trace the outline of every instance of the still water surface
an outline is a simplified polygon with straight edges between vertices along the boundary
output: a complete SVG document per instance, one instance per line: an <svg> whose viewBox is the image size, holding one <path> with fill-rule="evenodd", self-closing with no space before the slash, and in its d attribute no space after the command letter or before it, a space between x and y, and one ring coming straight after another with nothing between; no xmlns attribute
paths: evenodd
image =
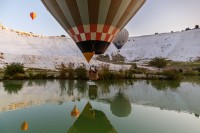
<svg viewBox="0 0 200 133"><path fill-rule="evenodd" d="M200 133L200 85L198 78L196 83L187 81L182 82L170 81L120 81L100 81L96 82L67 80L42 80L20 81L8 81L0 82L0 133L20 133L24 132L31 133Z"/></svg>

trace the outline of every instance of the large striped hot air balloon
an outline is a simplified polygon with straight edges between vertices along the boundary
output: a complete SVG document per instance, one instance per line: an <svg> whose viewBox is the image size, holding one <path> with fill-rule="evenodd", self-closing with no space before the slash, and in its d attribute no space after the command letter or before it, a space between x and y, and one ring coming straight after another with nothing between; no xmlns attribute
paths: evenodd
<svg viewBox="0 0 200 133"><path fill-rule="evenodd" d="M103 54L110 44L119 31L123 28L136 13L144 3L147 0L41 0L47 9L68 33L75 42L87 60L89 62L93 55L94 54Z"/></svg>
<svg viewBox="0 0 200 133"><path fill-rule="evenodd" d="M127 30L124 28L117 34L117 35L113 41L113 43L116 47L118 50L122 48L124 44L128 41L129 34Z"/></svg>

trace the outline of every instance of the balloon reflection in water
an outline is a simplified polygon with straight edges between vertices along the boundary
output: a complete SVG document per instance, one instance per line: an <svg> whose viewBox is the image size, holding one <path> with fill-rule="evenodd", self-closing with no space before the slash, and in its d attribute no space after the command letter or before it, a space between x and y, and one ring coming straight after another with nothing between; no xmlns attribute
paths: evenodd
<svg viewBox="0 0 200 133"><path fill-rule="evenodd" d="M71 116L73 117L77 117L75 118L79 117L80 113L80 112L76 106L76 104L71 112Z"/></svg>
<svg viewBox="0 0 200 133"><path fill-rule="evenodd" d="M93 100L97 98L97 92L98 88L97 85L89 85L89 98Z"/></svg>
<svg viewBox="0 0 200 133"><path fill-rule="evenodd" d="M117 132L111 124L107 117L106 116L103 112L99 110L93 109L90 103L88 102L85 107L84 109L78 118L74 123L70 129L69 129L67 133L117 133Z"/></svg>
<svg viewBox="0 0 200 133"><path fill-rule="evenodd" d="M130 114L132 109L130 101L127 96L126 96L122 93L117 93L116 97L115 95L111 102L110 107L111 110L113 115L114 115L118 117L126 117Z"/></svg>
<svg viewBox="0 0 200 133"><path fill-rule="evenodd" d="M27 131L28 129L28 123L25 121L24 121L21 126L21 130L23 131Z"/></svg>

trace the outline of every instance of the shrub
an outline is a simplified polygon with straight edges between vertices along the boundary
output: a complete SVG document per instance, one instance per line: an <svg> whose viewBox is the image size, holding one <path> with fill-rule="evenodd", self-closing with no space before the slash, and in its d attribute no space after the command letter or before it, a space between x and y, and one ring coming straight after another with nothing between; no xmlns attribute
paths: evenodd
<svg viewBox="0 0 200 133"><path fill-rule="evenodd" d="M85 65L83 63L82 65L76 68L75 71L77 79L82 79L83 80L88 79L87 76L87 70Z"/></svg>
<svg viewBox="0 0 200 133"><path fill-rule="evenodd" d="M198 72L197 72L190 70L188 70L183 73L185 76L194 76L198 75Z"/></svg>
<svg viewBox="0 0 200 133"><path fill-rule="evenodd" d="M13 76L17 74L24 74L25 73L23 64L19 63L11 63L11 64L6 66L5 71L5 75L9 76Z"/></svg>
<svg viewBox="0 0 200 133"><path fill-rule="evenodd" d="M24 75L26 74L22 74L18 73L14 75L13 74L13 79L17 79L20 80L28 78Z"/></svg>
<svg viewBox="0 0 200 133"><path fill-rule="evenodd" d="M185 31L192 30L190 28L186 28Z"/></svg>
<svg viewBox="0 0 200 133"><path fill-rule="evenodd" d="M33 76L37 79L46 79L47 78L47 74L45 72L41 72L36 74Z"/></svg>
<svg viewBox="0 0 200 133"><path fill-rule="evenodd" d="M131 77L132 79L133 72L130 68L129 70L125 70L124 73L124 78L130 79Z"/></svg>
<svg viewBox="0 0 200 133"><path fill-rule="evenodd" d="M199 29L199 25L195 25L195 29Z"/></svg>
<svg viewBox="0 0 200 133"><path fill-rule="evenodd" d="M137 69L138 68L136 63L134 63L132 64L130 69Z"/></svg>
<svg viewBox="0 0 200 133"><path fill-rule="evenodd" d="M166 59L159 57L155 57L157 58L152 59L149 63L150 66L154 66L158 68L162 68L166 66L167 64L167 63Z"/></svg>
<svg viewBox="0 0 200 133"><path fill-rule="evenodd" d="M74 66L75 68L74 63L72 63L70 62L67 66L66 71L68 74L68 78L70 79L74 79L75 75L75 73Z"/></svg>
<svg viewBox="0 0 200 133"><path fill-rule="evenodd" d="M163 73L164 77L165 75L167 79L172 80L179 80L183 77L182 76L178 71L174 70L167 70L169 71L164 71Z"/></svg>
<svg viewBox="0 0 200 133"><path fill-rule="evenodd" d="M66 69L61 69L59 75L60 80L61 79L65 79L66 77Z"/></svg>
<svg viewBox="0 0 200 133"><path fill-rule="evenodd" d="M103 80L108 79L114 79L115 75L114 77L114 73L109 70L109 65L106 65L101 68L100 78L105 79Z"/></svg>

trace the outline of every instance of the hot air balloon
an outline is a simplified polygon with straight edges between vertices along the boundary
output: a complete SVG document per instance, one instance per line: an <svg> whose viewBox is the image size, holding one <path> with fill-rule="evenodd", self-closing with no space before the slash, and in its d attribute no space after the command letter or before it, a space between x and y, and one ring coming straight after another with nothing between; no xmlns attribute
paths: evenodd
<svg viewBox="0 0 200 133"><path fill-rule="evenodd" d="M30 15L30 16L32 19L33 21L36 17L38 15L34 12L31 12Z"/></svg>
<svg viewBox="0 0 200 133"><path fill-rule="evenodd" d="M23 131L27 131L28 129L28 123L25 121L24 121L21 126L21 130Z"/></svg>
<svg viewBox="0 0 200 133"><path fill-rule="evenodd" d="M41 0L43 4L47 9L54 17L66 31L76 43L79 48L82 52L88 62L90 61L94 54L103 54L110 44L119 31L124 27L142 6L146 0Z"/></svg>
<svg viewBox="0 0 200 133"><path fill-rule="evenodd" d="M119 51L128 40L129 34L128 32L124 27L117 35L113 41L113 43L116 47Z"/></svg>

